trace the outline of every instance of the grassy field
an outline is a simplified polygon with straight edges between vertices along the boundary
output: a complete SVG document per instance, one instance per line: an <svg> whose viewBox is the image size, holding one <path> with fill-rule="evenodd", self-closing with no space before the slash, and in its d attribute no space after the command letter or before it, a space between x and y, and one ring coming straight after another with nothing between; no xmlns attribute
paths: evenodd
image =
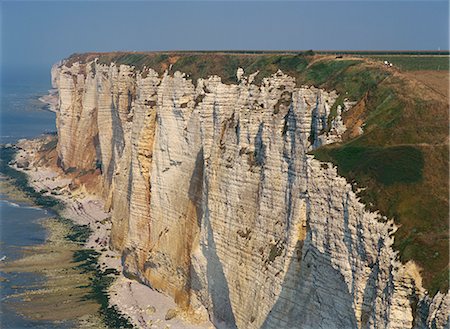
<svg viewBox="0 0 450 329"><path fill-rule="evenodd" d="M385 56L366 56L369 58L380 61L380 62L387 61L391 63L400 69L406 71L430 70L434 70L449 71L449 56L425 56L403 55L387 55Z"/></svg>
<svg viewBox="0 0 450 329"><path fill-rule="evenodd" d="M366 187L359 195L369 209L378 210L384 215L395 220L400 227L395 236L395 246L403 262L413 260L421 267L424 286L432 293L448 290L449 257L448 212L449 207L448 186L448 96L434 87L429 88L407 73L420 70L445 72L448 68L448 56L439 56L407 54L349 54L339 58L331 54L315 55L311 52L287 54L273 53L178 53L117 53L74 55L66 64L70 65L76 61L90 61L97 57L101 63L112 63L134 65L140 71L149 66L161 73L172 65L171 74L177 70L188 74L194 82L199 78L205 78L213 74L220 76L225 83L236 83L236 69L241 66L247 74L259 71L254 83L260 84L267 77L279 70L296 78L297 85L307 84L338 92L340 96L332 109L332 115L345 98L358 102L357 106L342 115L348 131L357 131L360 125L365 131L361 136L349 132L342 143L320 148L313 153L318 159L335 163L340 174L359 187ZM381 63L386 59L396 66L388 69Z"/></svg>

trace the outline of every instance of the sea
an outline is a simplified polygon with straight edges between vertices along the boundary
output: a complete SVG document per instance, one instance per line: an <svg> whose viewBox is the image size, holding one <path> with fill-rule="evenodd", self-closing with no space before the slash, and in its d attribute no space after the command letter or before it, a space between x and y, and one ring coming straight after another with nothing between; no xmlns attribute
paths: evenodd
<svg viewBox="0 0 450 329"><path fill-rule="evenodd" d="M17 70L2 70L1 84L0 133L0 144L16 143L19 139L36 137L44 133L55 133L55 113L48 111L46 107L38 98L46 94L51 87L50 68L38 68L40 69ZM45 241L47 232L39 223L42 219L49 218L50 214L44 209L16 201L0 191L0 260L9 261L21 257L23 247L41 244ZM22 316L9 306L7 301L12 299L12 295L19 293L26 287L34 286L38 290L44 278L32 273L0 273L0 328L9 329L36 328L48 329L67 328L65 324L49 323L42 321L33 321Z"/></svg>
<svg viewBox="0 0 450 329"><path fill-rule="evenodd" d="M44 133L56 132L55 121L55 114L47 110L45 105L38 99L43 95L47 94L51 86L50 67L47 73L41 69L32 70L19 74L15 74L6 70L2 71L1 87L0 130L0 143L4 144L9 143L13 143L22 138L32 138Z"/></svg>

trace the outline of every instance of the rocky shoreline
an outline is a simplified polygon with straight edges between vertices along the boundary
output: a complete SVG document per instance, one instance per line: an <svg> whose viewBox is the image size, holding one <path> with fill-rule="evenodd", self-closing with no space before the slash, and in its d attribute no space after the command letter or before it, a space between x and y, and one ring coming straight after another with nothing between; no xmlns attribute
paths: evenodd
<svg viewBox="0 0 450 329"><path fill-rule="evenodd" d="M212 328L211 323L200 323L179 310L172 299L136 281L123 276L120 255L109 248L109 235L111 228L110 214L104 210L104 205L100 197L87 192L83 185L73 186L77 176L65 173L48 161L48 154L43 156L41 152L51 152L50 146L53 147L55 136L46 136L34 140L21 140L15 145L16 151L15 160L11 162L11 167L27 175L29 185L42 195L55 198L62 206L58 212L61 217L71 220L75 225L86 228L90 233L83 246L83 250L90 250L94 253L98 269L102 273L116 273L107 290L108 306L127 319L134 327L141 328ZM86 323L80 325L85 328Z"/></svg>
<svg viewBox="0 0 450 329"><path fill-rule="evenodd" d="M47 95L44 95L39 98L39 102L40 101L45 104L45 108L52 112L56 113L59 99L58 90L56 89L50 89Z"/></svg>

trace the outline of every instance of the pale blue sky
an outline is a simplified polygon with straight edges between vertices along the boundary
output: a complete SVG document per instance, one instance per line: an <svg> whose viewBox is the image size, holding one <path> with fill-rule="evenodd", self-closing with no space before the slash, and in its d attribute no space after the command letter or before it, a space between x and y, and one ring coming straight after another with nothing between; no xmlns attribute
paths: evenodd
<svg viewBox="0 0 450 329"><path fill-rule="evenodd" d="M1 5L2 19L2 67L8 70L20 67L48 67L58 60L76 52L124 50L159 50L194 49L203 50L226 49L343 49L392 50L449 49L448 20L449 10L447 1L314 1L282 1L212 2L200 1L130 2L109 1L81 2L2 1Z"/></svg>

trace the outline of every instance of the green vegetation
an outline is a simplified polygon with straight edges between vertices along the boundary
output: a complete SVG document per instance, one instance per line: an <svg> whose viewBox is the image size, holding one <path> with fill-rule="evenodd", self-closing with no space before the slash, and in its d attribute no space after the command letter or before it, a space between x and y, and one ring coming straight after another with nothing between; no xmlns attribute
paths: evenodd
<svg viewBox="0 0 450 329"><path fill-rule="evenodd" d="M109 306L108 289L114 280L114 275L119 274L113 269L108 269L104 271L100 270L98 262L99 253L91 249L85 249L74 252L74 262L79 264L75 266L84 273L93 273L91 280L91 284L92 292L84 298L88 299L95 299L100 305L100 312L105 323L108 328L122 329L123 328L133 328L130 322L120 312L115 306Z"/></svg>
<svg viewBox="0 0 450 329"><path fill-rule="evenodd" d="M65 224L65 226L70 228L69 232L65 238L70 241L78 243L84 245L87 241L92 232L92 231L88 225L79 225L68 219L59 216L57 219Z"/></svg>
<svg viewBox="0 0 450 329"><path fill-rule="evenodd" d="M236 72L240 66L249 74L258 71L260 71L256 78L257 83L260 83L264 77L268 77L279 69L286 73L290 72L294 77L305 70L310 60L313 58L314 52L309 51L305 53L287 54L268 54L266 55L243 52L235 52L231 53L223 52L218 53L186 52L154 53L101 53L75 54L70 57L66 63L69 67L75 62L80 61L86 63L97 58L99 63L108 65L113 62L117 65L124 64L135 66L137 70L141 70L145 67L150 67L159 73L163 72L173 64L171 72L179 71L190 75L190 78L195 81L200 78L206 78L212 75L219 75L224 83L237 83Z"/></svg>
<svg viewBox="0 0 450 329"><path fill-rule="evenodd" d="M125 53L114 58L114 62L118 65L127 65L134 66L138 69L142 69L145 66L154 68L159 66L159 65L167 60L169 56L165 54L158 54L154 56L148 56L144 54L134 53ZM111 59L108 56L104 57L103 56L99 58L99 63L108 65L111 63Z"/></svg>
<svg viewBox="0 0 450 329"><path fill-rule="evenodd" d="M306 72L307 80L312 82L315 84L322 84L336 76L344 70L349 67L358 63L358 61L350 60L342 60L338 61L320 61L310 66Z"/></svg>
<svg viewBox="0 0 450 329"><path fill-rule="evenodd" d="M366 56L368 57L382 62L387 61L391 63L402 70L407 71L428 70L432 70L449 71L449 56L425 56L403 55L387 55L385 56Z"/></svg>
<svg viewBox="0 0 450 329"><path fill-rule="evenodd" d="M374 180L376 184L387 186L399 183L412 183L419 182L422 178L424 162L423 156L421 150L415 147L411 146L375 147L357 147L346 145L342 147L332 148L322 148L316 151L315 155L323 160L338 163L338 170L340 174L363 185L369 184L369 180Z"/></svg>
<svg viewBox="0 0 450 329"><path fill-rule="evenodd" d="M322 83L312 80L308 80L313 84L322 86L324 88L336 90L343 97L357 101L368 92L370 92L377 88L380 83L391 74L387 71L381 70L376 67L368 65L362 61L358 62L352 61L347 61L340 65L340 69L336 72L336 69L333 76L329 76L328 80ZM325 64L325 70L328 65L332 64Z"/></svg>

